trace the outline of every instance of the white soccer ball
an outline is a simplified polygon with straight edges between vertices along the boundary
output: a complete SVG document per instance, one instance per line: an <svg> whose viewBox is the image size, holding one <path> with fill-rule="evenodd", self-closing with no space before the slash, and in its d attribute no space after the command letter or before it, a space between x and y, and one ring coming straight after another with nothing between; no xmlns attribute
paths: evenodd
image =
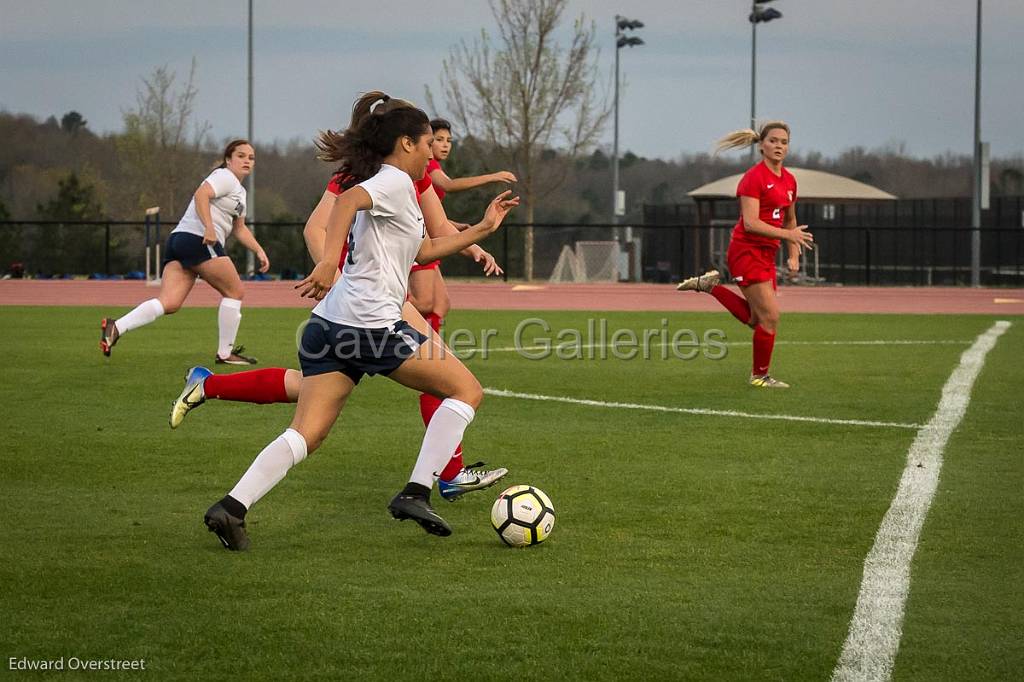
<svg viewBox="0 0 1024 682"><path fill-rule="evenodd" d="M555 520L555 513L550 498L542 491L530 485L517 485L504 490L496 500L491 511L491 524L503 541L511 547L525 547L543 542L551 533Z"/></svg>

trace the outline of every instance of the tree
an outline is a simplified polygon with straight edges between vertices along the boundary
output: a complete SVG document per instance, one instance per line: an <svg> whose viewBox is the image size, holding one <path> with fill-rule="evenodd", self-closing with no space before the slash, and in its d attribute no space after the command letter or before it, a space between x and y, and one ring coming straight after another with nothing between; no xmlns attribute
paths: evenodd
<svg viewBox="0 0 1024 682"><path fill-rule="evenodd" d="M441 88L447 109L468 137L484 142L490 151L516 171L525 208L525 278L533 279L533 216L539 198L560 186L574 159L594 146L609 116L608 98L599 99L594 25L581 16L575 19L567 47L558 45L555 37L568 0L489 0L499 35L493 39L485 29L470 47L464 40L454 47L443 62ZM563 146L562 163L541 164L544 151L559 145ZM432 110L437 110L428 87L427 98Z"/></svg>
<svg viewBox="0 0 1024 682"><path fill-rule="evenodd" d="M88 123L78 111L70 111L61 118L60 125L62 130L70 134L77 134L79 130L85 129Z"/></svg>
<svg viewBox="0 0 1024 682"><path fill-rule="evenodd" d="M136 198L136 210L156 205L173 214L184 209L184 198L193 194L204 169L198 155L205 143L210 126L208 122L195 120L194 109L198 90L194 83L198 63L193 58L188 78L180 89L174 87L178 75L166 66L158 67L150 77L142 79L142 85L137 91L135 108L122 113L126 131L118 139L118 152L127 175L125 179Z"/></svg>
<svg viewBox="0 0 1024 682"><path fill-rule="evenodd" d="M42 220L50 220L85 221L92 220L104 220L104 214L101 204L96 196L95 187L90 184L83 184L76 173L71 172L63 179L58 180L58 191L56 196L45 204L37 204L37 212Z"/></svg>
<svg viewBox="0 0 1024 682"><path fill-rule="evenodd" d="M102 253L101 231L97 227L86 225L53 225L40 228L45 230L47 248L41 260L50 266L45 269L59 273L92 272L97 262L97 254ZM41 220L68 221L100 221L105 219L104 212L96 193L95 185L82 182L76 173L72 172L58 180L57 195L44 204L37 204L37 212Z"/></svg>

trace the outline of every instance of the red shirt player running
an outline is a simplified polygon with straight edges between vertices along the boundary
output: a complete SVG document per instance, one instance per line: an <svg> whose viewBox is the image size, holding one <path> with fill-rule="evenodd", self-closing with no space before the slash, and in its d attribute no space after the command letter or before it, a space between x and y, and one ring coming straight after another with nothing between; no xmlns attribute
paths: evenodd
<svg viewBox="0 0 1024 682"><path fill-rule="evenodd" d="M799 271L799 250L813 248L813 238L806 225L797 225L795 208L797 185L794 176L782 167L788 151L790 130L783 121L765 123L759 134L752 130L735 131L719 141L718 150L743 147L757 143L764 159L745 173L737 188L741 215L734 229L727 254L727 263L732 280L740 287L743 298L720 283L720 274L716 269L684 280L677 289L709 293L740 321L753 329L753 366L749 382L752 386L768 388L789 388L788 384L771 377L769 369L779 317L776 289L776 256L781 241L787 241L787 265L791 272Z"/></svg>
<svg viewBox="0 0 1024 682"><path fill-rule="evenodd" d="M431 179L437 197L443 201L446 193L462 191L497 182L509 184L516 182L516 176L507 170L477 176L450 178L439 164L447 159L452 149L451 125L446 119L435 118L430 123L433 133L431 149L432 157L427 164L427 175ZM426 320L434 331L439 331L445 317L450 309L450 301L446 285L439 268L440 261L413 266L409 281L409 300ZM460 231L468 228L468 224L452 222Z"/></svg>

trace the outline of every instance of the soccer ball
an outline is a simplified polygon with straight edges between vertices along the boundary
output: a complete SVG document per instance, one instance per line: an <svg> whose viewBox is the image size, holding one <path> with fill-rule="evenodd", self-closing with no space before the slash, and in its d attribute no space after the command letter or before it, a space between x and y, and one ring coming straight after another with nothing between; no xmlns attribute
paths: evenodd
<svg viewBox="0 0 1024 682"><path fill-rule="evenodd" d="M529 485L517 485L504 490L496 500L491 511L491 524L503 541L510 546L521 547L538 544L549 536L554 526L555 514L550 498L542 491Z"/></svg>

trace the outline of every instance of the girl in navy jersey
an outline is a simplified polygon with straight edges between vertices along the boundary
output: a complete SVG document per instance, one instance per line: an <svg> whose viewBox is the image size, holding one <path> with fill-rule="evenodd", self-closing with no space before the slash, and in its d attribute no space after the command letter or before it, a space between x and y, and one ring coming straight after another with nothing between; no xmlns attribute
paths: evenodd
<svg viewBox="0 0 1024 682"><path fill-rule="evenodd" d="M392 499L388 509L396 519L412 519L432 534L447 536L452 529L428 504L434 475L445 466L483 398L479 383L455 355L440 352L426 337L401 319L412 262L426 262L461 251L492 233L518 201L506 192L490 203L483 222L459 234L435 239L427 238L413 180L421 177L429 157L431 133L426 114L410 104L373 91L357 101L355 110L367 113L342 134L325 132L318 142L323 160L341 161L348 187L332 206L322 260L299 286L302 294L319 300L302 336L299 353L303 374L297 408L290 427L260 453L232 491L209 509L203 520L227 549L242 550L249 546L244 519L248 509L284 477L289 469L322 444L355 385L366 374L383 374L414 390L431 392L444 400L428 427L408 485ZM335 283L339 259L346 243L345 275Z"/></svg>
<svg viewBox="0 0 1024 682"><path fill-rule="evenodd" d="M200 276L223 296L218 313L219 341L215 359L216 364L254 365L255 360L242 355L242 348L234 345L241 318L241 305L244 289L235 266L223 250L228 236L232 234L258 258L260 272L267 272L270 260L244 221L246 210L246 193L241 181L249 175L255 163L254 149L248 141L239 139L229 143L224 151L222 164L210 174L196 191L183 217L168 239L163 259L160 296L144 302L119 319L110 317L102 319L100 347L105 356L110 356L112 348L123 334L152 322L162 315L175 313L182 305Z"/></svg>
<svg viewBox="0 0 1024 682"><path fill-rule="evenodd" d="M745 172L737 188L741 215L734 229L727 254L728 272L742 293L742 298L720 283L720 274L716 269L685 280L676 288L709 293L740 321L753 329L753 366L749 382L752 386L768 388L788 388L788 384L771 376L769 370L779 317L776 289L776 255L781 241L787 242L787 266L792 273L798 271L800 249L813 249L813 238L806 225L797 225L795 208L797 185L794 176L782 166L788 150L790 132L787 123L775 121L762 126L760 133L748 129L730 133L719 142L718 150L744 147L758 143L763 160Z"/></svg>

